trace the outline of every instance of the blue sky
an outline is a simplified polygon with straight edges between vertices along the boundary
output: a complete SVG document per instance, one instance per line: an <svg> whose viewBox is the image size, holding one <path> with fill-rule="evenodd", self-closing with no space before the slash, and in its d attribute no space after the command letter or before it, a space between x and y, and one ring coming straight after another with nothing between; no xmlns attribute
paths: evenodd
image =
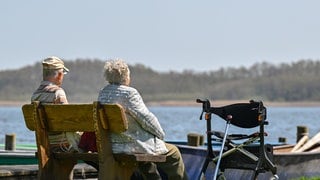
<svg viewBox="0 0 320 180"><path fill-rule="evenodd" d="M18 68L38 62L48 56L55 55L67 60L73 60L79 58L96 58L104 60L117 57L122 58L130 64L140 63L159 71L165 71L174 70L178 71L187 70L201 71L214 70L224 67L231 67L250 66L257 62L264 61L277 64L295 62L302 59L309 59L318 60L320 56L320 10L320 1L314 0L299 1L295 0L270 0L266 1L246 0L232 0L228 1L208 0L197 1L191 0L103 0L93 1L83 0L25 1L11 0L0 0L0 7L0 70Z"/></svg>

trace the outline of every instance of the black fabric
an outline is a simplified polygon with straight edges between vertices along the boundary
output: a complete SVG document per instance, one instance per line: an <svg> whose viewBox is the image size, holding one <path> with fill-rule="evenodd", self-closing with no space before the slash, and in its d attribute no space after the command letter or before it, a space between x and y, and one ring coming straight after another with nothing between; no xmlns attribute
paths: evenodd
<svg viewBox="0 0 320 180"><path fill-rule="evenodd" d="M212 107L211 106L210 111L225 120L228 120L228 116L232 116L230 123L236 126L243 128L252 128L257 126L264 122L262 122L262 121L266 119L266 109L262 104L261 102L251 102L249 103L238 103L225 106L221 107ZM262 120L260 119L259 121L259 115L261 114L263 115Z"/></svg>
<svg viewBox="0 0 320 180"><path fill-rule="evenodd" d="M236 140L247 139L251 137L250 135L242 134L230 134L226 137L228 141L232 140ZM218 131L211 131L210 133L215 136L221 139L223 139L223 138L225 134L224 132Z"/></svg>

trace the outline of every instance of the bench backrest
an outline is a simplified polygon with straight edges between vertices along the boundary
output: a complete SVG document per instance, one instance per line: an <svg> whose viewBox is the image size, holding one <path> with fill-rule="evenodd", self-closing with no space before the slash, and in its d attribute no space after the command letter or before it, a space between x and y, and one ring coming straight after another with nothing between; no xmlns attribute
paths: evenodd
<svg viewBox="0 0 320 180"><path fill-rule="evenodd" d="M96 131L94 124L95 119L100 120L103 128L112 132L122 132L127 131L128 125L124 111L122 107L118 104L100 104L99 102L95 102L91 104L42 104L38 102L34 102L31 104L26 104L22 106L22 109L26 125L29 130L34 131L36 130L36 121L38 118L42 119L40 123L42 128L46 128L47 132L54 131Z"/></svg>
<svg viewBox="0 0 320 180"><path fill-rule="evenodd" d="M56 172L52 170L55 166L50 166L51 162L55 161L55 157L50 150L50 146L48 132L61 131L71 132L80 131L88 131L95 132L96 136L96 141L98 153L99 165L101 169L110 169L115 167L114 164L115 162L113 158L112 147L109 135L109 132L113 132L120 133L126 131L128 128L128 124L124 110L119 104L101 104L97 101L92 104L42 104L36 101L31 104L23 105L22 110L27 128L35 132L37 145L37 152L39 167L39 173L41 178L48 178L53 177ZM111 179L115 175L106 171L99 171L99 177L102 177L106 179ZM97 154L91 153L92 157L96 157ZM81 158L86 156L76 156ZM79 155L84 153L75 153ZM64 157L71 157L67 155Z"/></svg>

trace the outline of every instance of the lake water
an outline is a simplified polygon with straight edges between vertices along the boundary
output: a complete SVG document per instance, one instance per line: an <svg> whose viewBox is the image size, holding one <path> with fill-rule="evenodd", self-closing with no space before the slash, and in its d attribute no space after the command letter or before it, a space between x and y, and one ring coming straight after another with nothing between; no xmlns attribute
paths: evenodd
<svg viewBox="0 0 320 180"><path fill-rule="evenodd" d="M268 134L265 140L268 143L273 143L278 142L278 137L286 137L288 143L295 143L296 140L297 126L303 125L309 127L309 136L311 137L320 131L320 107L267 107L267 119L270 124L265 126L265 130ZM206 128L206 124L205 120L199 120L201 111L201 107L176 107L168 106L153 106L149 108L158 118L166 133L165 140L180 140L187 141L187 133L197 133L205 135ZM5 144L5 134L16 134L16 140L17 144L35 144L35 134L26 128L21 110L21 107L6 107L0 106L0 144ZM212 116L212 129L217 130L224 131L225 125L225 121L216 116ZM231 133L249 133L258 131L258 128L246 129L238 128L234 126L230 126L229 131Z"/></svg>

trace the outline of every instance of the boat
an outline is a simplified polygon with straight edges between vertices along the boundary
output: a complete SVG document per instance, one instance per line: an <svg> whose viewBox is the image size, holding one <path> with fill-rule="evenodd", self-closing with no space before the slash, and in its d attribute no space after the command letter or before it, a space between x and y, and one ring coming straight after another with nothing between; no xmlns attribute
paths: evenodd
<svg viewBox="0 0 320 180"><path fill-rule="evenodd" d="M0 144L0 165L23 165L38 164L38 161L35 155L36 149L37 151L36 145L32 144L24 144L16 145L16 146L14 150L5 150L4 146L6 145Z"/></svg>
<svg viewBox="0 0 320 180"><path fill-rule="evenodd" d="M4 145L0 143L0 179L37 179L38 167L38 160L36 156L36 152L37 150L36 145L30 144L17 145L15 150L4 150ZM74 178L77 179L96 178L98 175L97 171L91 166L83 162L79 162L74 169Z"/></svg>
<svg viewBox="0 0 320 180"><path fill-rule="evenodd" d="M280 179L292 179L300 177L320 177L320 152L306 152L292 153L291 150L294 145L281 144L273 147L273 161L277 168L277 174ZM188 142L176 141L170 141L169 143L175 144L179 148L183 158L188 175L190 179L198 179L203 164L207 154L206 144L199 146L191 146L186 143ZM32 165L37 168L37 160L35 154L35 145L33 149L9 151L1 150L0 153L0 167L12 165ZM252 170L235 169L225 169L224 175L226 179L247 179L252 176L253 172ZM215 167L212 165L207 168L206 175L206 179L213 179ZM258 179L262 180L266 179L270 180L273 176L272 172L259 173ZM92 173L90 177L94 177L94 169L86 167L88 173ZM219 147L214 147L215 151L218 152Z"/></svg>
<svg viewBox="0 0 320 180"><path fill-rule="evenodd" d="M307 152L293 153L290 151L294 145L285 145L278 145L273 147L273 155L272 159L277 169L277 175L279 179L283 180L288 179L292 179L302 177L320 177L320 152ZM183 157L190 179L198 179L204 160L207 154L206 147L201 146L199 147L193 147L185 145L178 145ZM225 169L224 175L226 179L235 179L239 180L241 179L246 180L253 175L253 170L231 169ZM259 174L258 179L261 180L269 180L273 178L273 174L270 172L267 172ZM215 166L209 166L207 170L206 179L213 179L214 171Z"/></svg>
<svg viewBox="0 0 320 180"><path fill-rule="evenodd" d="M291 152L292 148L293 150L294 145L283 145L281 146L277 146L273 148L274 152L274 162L276 165L278 170L278 174L280 178L287 179L291 179L299 177L316 177L320 178L320 151L316 151L296 152Z"/></svg>
<svg viewBox="0 0 320 180"><path fill-rule="evenodd" d="M23 165L38 164L38 161L36 157L35 156L35 151L28 151L20 150L12 151L0 150L0 165Z"/></svg>

